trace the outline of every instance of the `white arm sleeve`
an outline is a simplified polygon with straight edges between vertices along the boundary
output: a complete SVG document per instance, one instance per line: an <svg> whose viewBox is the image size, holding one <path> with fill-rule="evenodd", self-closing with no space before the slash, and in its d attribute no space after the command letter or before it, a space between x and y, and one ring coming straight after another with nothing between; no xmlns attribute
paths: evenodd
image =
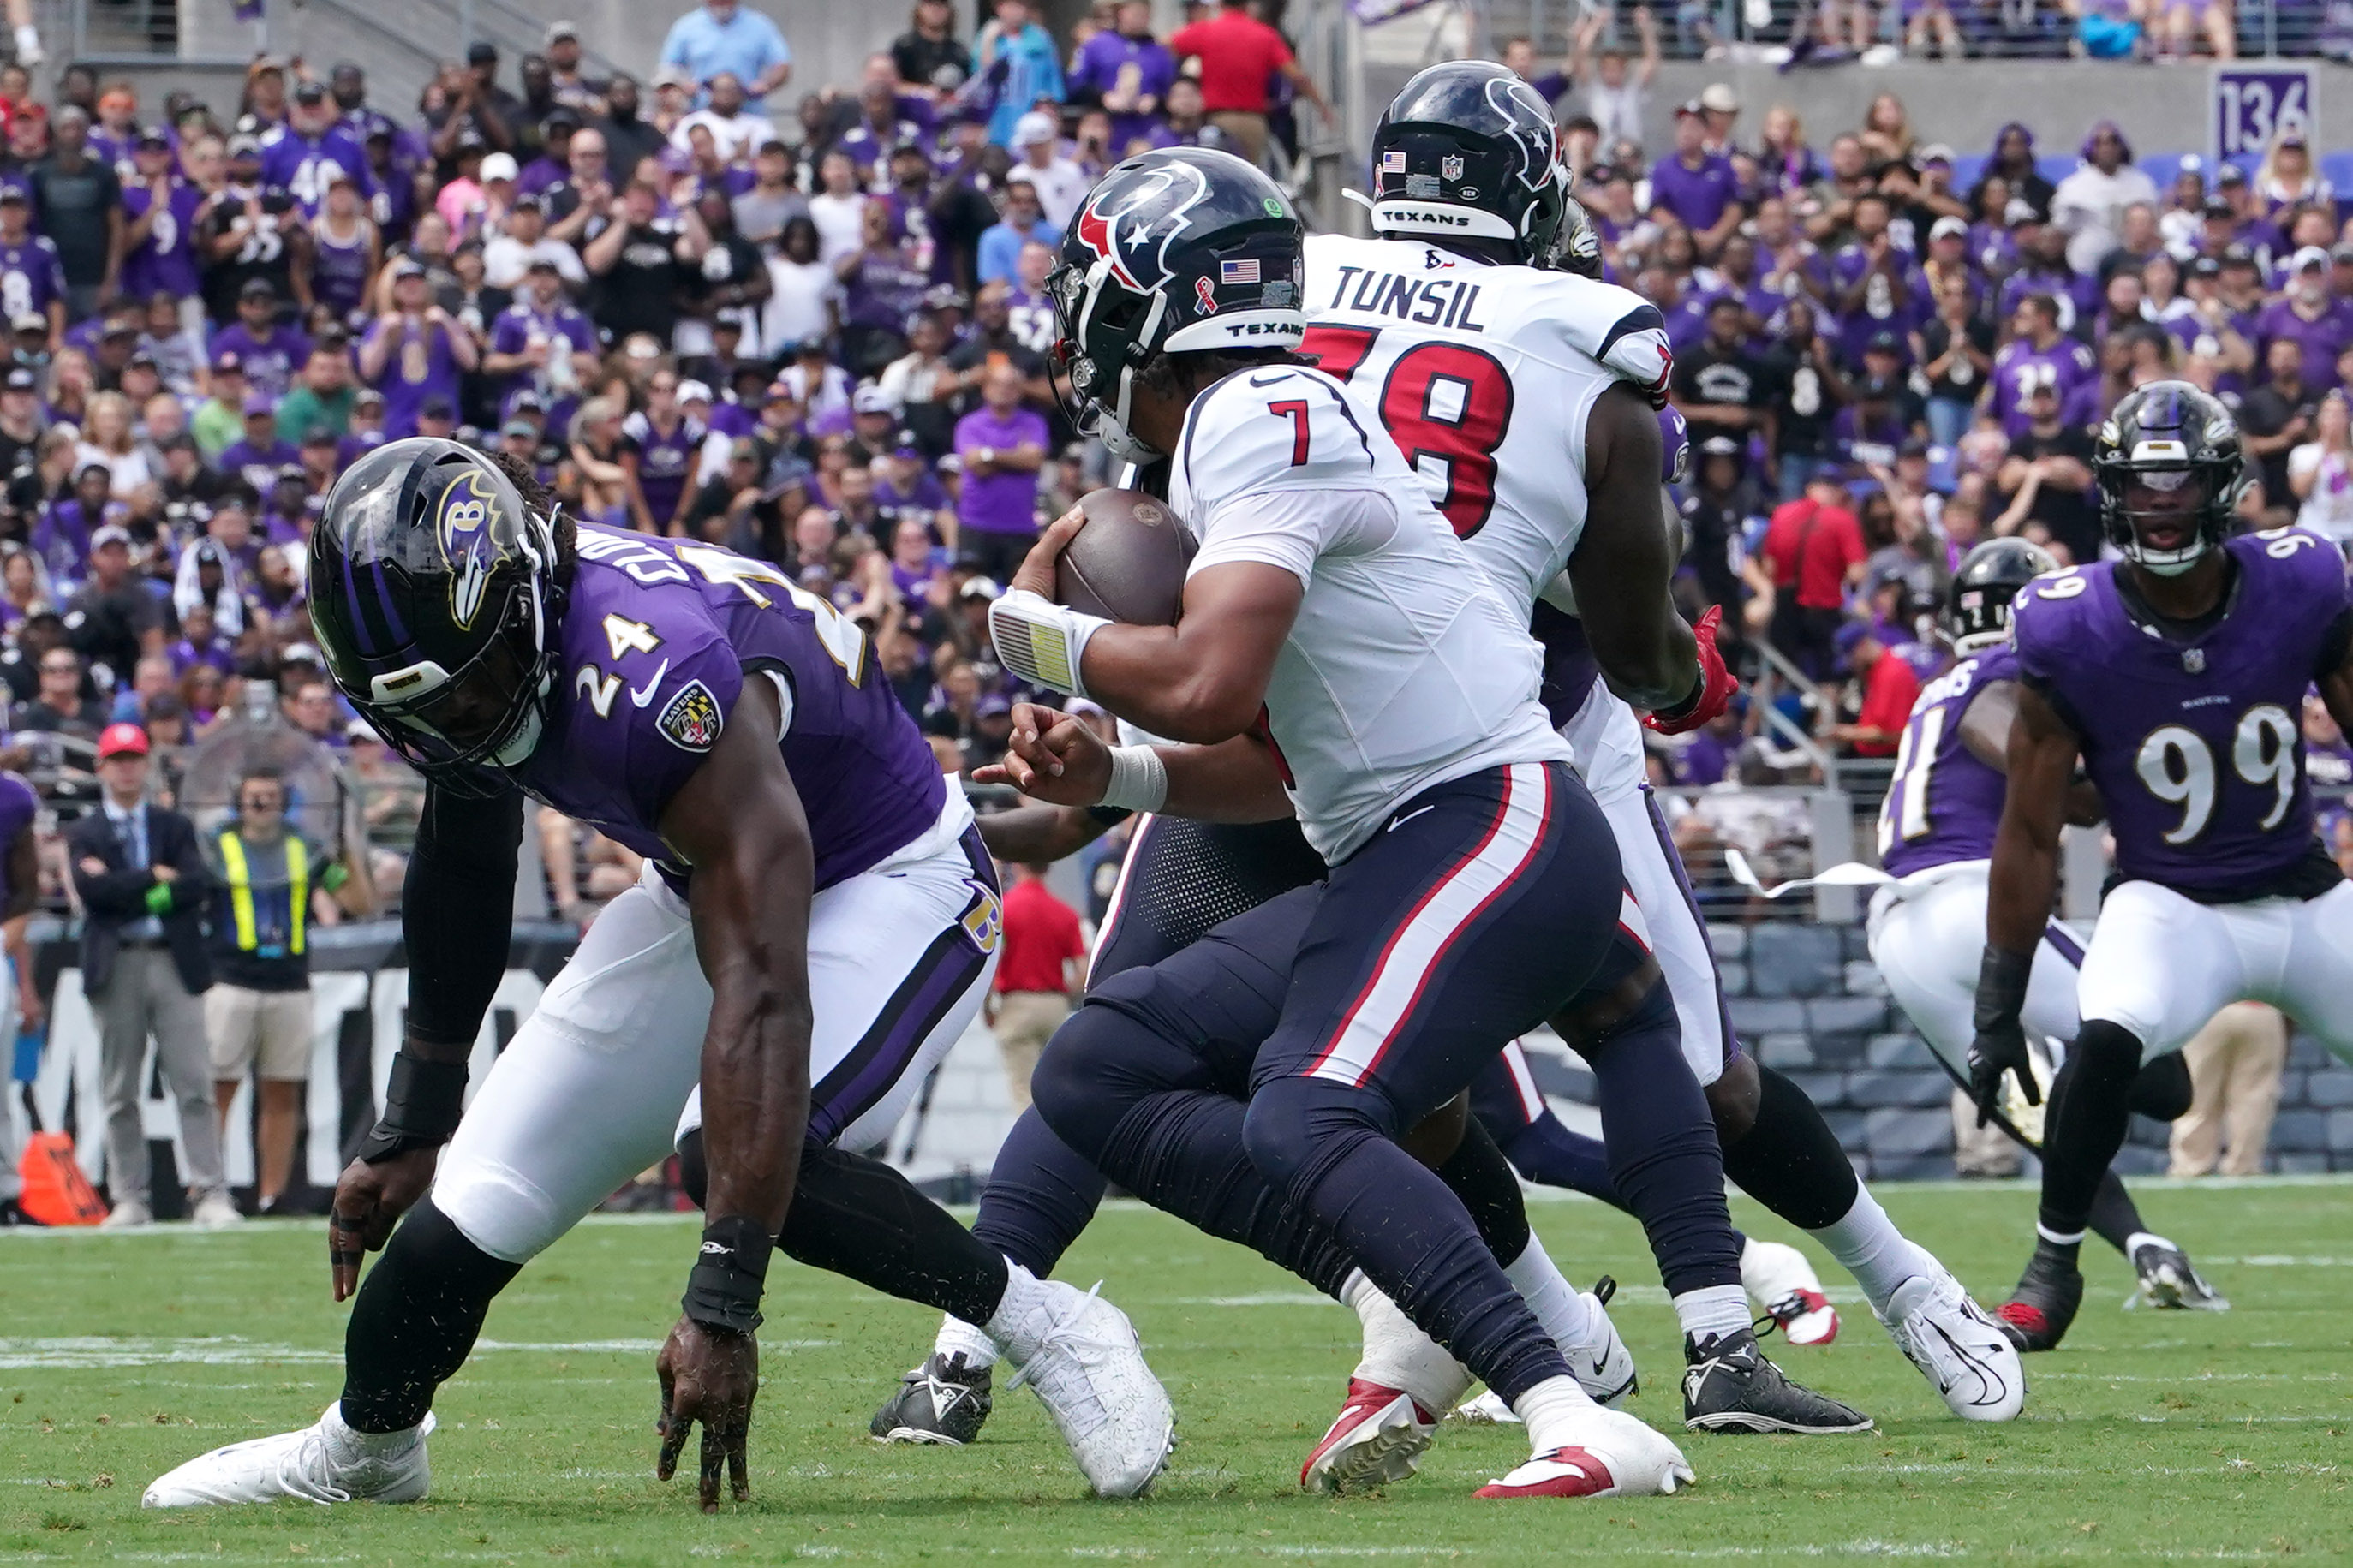
<svg viewBox="0 0 2353 1568"><path fill-rule="evenodd" d="M1188 568L1187 578L1215 565L1237 562L1253 562L1281 568L1297 577L1303 590L1309 585L1316 559L1325 555L1354 555L1379 549L1393 538L1398 523L1394 505L1387 495L1372 489L1283 488L1236 497L1218 506L1202 529L1204 542Z"/></svg>

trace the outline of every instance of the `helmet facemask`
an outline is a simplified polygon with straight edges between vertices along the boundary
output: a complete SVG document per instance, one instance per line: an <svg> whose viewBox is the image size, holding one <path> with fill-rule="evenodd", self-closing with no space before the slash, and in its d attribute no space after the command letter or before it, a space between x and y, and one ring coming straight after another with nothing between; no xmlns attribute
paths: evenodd
<svg viewBox="0 0 2353 1568"><path fill-rule="evenodd" d="M2102 475L2103 507L2108 536L2124 557L2156 576L2171 577L2189 572L2223 535L2232 498L2217 493L2217 478L2203 465L2180 464L2123 467ZM2150 543L2144 531L2150 529L2179 534L2178 541L2163 545Z"/></svg>

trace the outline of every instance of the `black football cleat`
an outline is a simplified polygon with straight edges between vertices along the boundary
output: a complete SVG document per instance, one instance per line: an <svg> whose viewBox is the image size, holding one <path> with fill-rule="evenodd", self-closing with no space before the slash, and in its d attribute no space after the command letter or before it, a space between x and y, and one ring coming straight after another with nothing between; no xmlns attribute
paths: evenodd
<svg viewBox="0 0 2353 1568"><path fill-rule="evenodd" d="M2130 1257L2138 1279L2137 1303L2157 1309L2220 1311L2228 1310L2231 1305L2197 1272L2183 1250L2162 1238L2150 1237L2133 1247Z"/></svg>
<svg viewBox="0 0 2353 1568"><path fill-rule="evenodd" d="M0 1227L46 1227L46 1222L37 1219L23 1209L17 1199L0 1200Z"/></svg>
<svg viewBox="0 0 2353 1568"><path fill-rule="evenodd" d="M1683 1377L1686 1428L1702 1431L1827 1435L1869 1431L1874 1424L1869 1416L1790 1380L1763 1355L1753 1330L1745 1329L1697 1342L1687 1335L1684 1346L1687 1366Z"/></svg>
<svg viewBox="0 0 2353 1568"><path fill-rule="evenodd" d="M920 1367L902 1375L901 1390L880 1408L870 1425L870 1434L881 1442L960 1446L975 1441L992 1408L991 1373L987 1367L967 1368L963 1354L943 1355L935 1352Z"/></svg>
<svg viewBox="0 0 2353 1568"><path fill-rule="evenodd" d="M2084 1279L2075 1261L2044 1246L2038 1246L2010 1300L1998 1308L1993 1315L2022 1353L2054 1350L2065 1334L2080 1307L2084 1291Z"/></svg>

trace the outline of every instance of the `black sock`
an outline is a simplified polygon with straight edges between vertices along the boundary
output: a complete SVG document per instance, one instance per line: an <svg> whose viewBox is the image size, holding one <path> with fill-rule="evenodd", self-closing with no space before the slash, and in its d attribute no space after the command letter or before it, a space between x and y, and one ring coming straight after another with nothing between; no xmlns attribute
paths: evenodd
<svg viewBox="0 0 2353 1568"><path fill-rule="evenodd" d="M976 1325L986 1323L1002 1300L1008 1277L1007 1260L913 1185L902 1173L880 1161L831 1147L805 1149L794 1198L778 1241L781 1248L797 1261L861 1282L885 1294L937 1309Z"/></svg>
<svg viewBox="0 0 2353 1568"><path fill-rule="evenodd" d="M1774 1214L1804 1230L1818 1230L1840 1221L1852 1210L1862 1189L1853 1169L1817 1107L1802 1090L1778 1072L1758 1063L1759 1098L1756 1118L1747 1133L1725 1152L1725 1171L1738 1186Z"/></svg>
<svg viewBox="0 0 2353 1568"><path fill-rule="evenodd" d="M980 1201L972 1234L1041 1279L1048 1276L1092 1220L1107 1185L1102 1173L1053 1133L1033 1106L1022 1113L999 1148Z"/></svg>
<svg viewBox="0 0 2353 1568"><path fill-rule="evenodd" d="M1507 1264L1518 1258L1527 1247L1531 1235L1523 1196L1514 1170L1484 1127L1474 1117L1467 1123L1456 1152L1436 1173L1461 1202L1498 1263Z"/></svg>
<svg viewBox="0 0 2353 1568"><path fill-rule="evenodd" d="M491 1258L467 1238L427 1197L396 1229L381 1259L368 1271L354 1302L346 1334L346 1377L340 1405L343 1420L356 1431L380 1434L406 1430L424 1421L438 1385L457 1373L471 1351L492 1298L520 1271L521 1265Z"/></svg>
<svg viewBox="0 0 2353 1568"><path fill-rule="evenodd" d="M2043 1173L2038 1229L2054 1246L2070 1247L2062 1237L2079 1241L2102 1180L2124 1143L2130 1116L2129 1094L2141 1061L2143 1045L2129 1031L2107 1020L2084 1022L2051 1088L2042 1141Z"/></svg>
<svg viewBox="0 0 2353 1568"><path fill-rule="evenodd" d="M1641 1224L1670 1295L1739 1283L1739 1248L1734 1241L1724 1191L1725 1163L1707 1102L1682 1054L1680 1033L1672 999L1661 981L1622 1023L1584 1048L1595 1076L1611 1186L1624 1208Z"/></svg>
<svg viewBox="0 0 2353 1568"><path fill-rule="evenodd" d="M2146 1229L2137 1205L2121 1180L2112 1169L2105 1173L2087 1215L2087 1227L2129 1258L2126 1244L2130 1237Z"/></svg>

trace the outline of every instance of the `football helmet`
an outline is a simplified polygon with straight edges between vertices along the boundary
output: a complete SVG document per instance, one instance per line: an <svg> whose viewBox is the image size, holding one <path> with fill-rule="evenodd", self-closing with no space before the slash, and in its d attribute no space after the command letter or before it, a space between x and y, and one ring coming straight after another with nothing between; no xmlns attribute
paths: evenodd
<svg viewBox="0 0 2353 1568"><path fill-rule="evenodd" d="M538 739L558 664L557 626L563 603L551 519L530 508L509 478L474 450L451 440L418 437L385 444L358 459L332 487L311 541L308 579L314 627L331 677L361 715L404 759L438 782L474 793L488 785L481 770L522 763Z"/></svg>
<svg viewBox="0 0 2353 1568"><path fill-rule="evenodd" d="M1066 410L1082 433L1096 435L1120 460L1145 464L1164 456L1128 431L1135 377L1163 353L1296 348L1303 338L1303 227L1287 198L1266 174L1232 154L1192 146L1151 151L1115 166L1094 186L1071 223L1046 287L1059 326L1055 354L1078 405Z"/></svg>
<svg viewBox="0 0 2353 1568"><path fill-rule="evenodd" d="M1462 60L1433 65L1413 77L1388 107L1375 132L1372 153L1372 228L1382 237L1503 240L1519 264L1560 267L1574 174L1559 156L1555 118L1542 96L1516 73L1491 62Z"/></svg>
<svg viewBox="0 0 2353 1568"><path fill-rule="evenodd" d="M1957 652L1969 653L2000 644L2009 636L2012 601L2032 578L2058 569L2055 558L2030 541L2013 537L1990 540L1975 546L1964 558L1955 574L1947 597L1946 629Z"/></svg>
<svg viewBox="0 0 2353 1568"><path fill-rule="evenodd" d="M2220 400L2187 382L2169 380L2141 386L2120 400L2098 432L2092 464L2105 536L2126 559L2158 576L2179 575L2229 535L2243 482L2243 454L2235 418ZM2178 542L2152 545L2144 535L2152 531Z"/></svg>

